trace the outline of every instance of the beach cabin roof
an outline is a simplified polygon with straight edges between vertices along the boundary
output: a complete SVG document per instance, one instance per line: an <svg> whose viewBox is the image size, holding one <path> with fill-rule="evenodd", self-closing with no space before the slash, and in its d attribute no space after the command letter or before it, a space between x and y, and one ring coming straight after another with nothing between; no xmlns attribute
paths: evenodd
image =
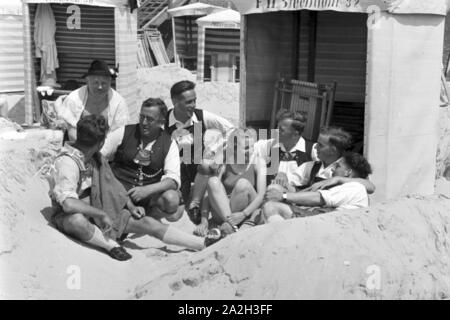
<svg viewBox="0 0 450 320"><path fill-rule="evenodd" d="M169 16L173 17L188 16L201 16L224 10L224 8L222 7L207 4L201 3L192 3L194 4L190 4L183 6L170 9L168 11Z"/></svg>
<svg viewBox="0 0 450 320"><path fill-rule="evenodd" d="M200 18L196 20L197 24L205 27L228 28L240 28L240 13L231 9L227 9L222 11L213 13L204 17Z"/></svg>
<svg viewBox="0 0 450 320"><path fill-rule="evenodd" d="M87 0L89 1L83 0L29 0L23 0L25 4L26 3L28 4L37 3L48 3L67 4L72 3L70 4L83 5L97 6L104 7L124 7L128 6L128 1L126 0Z"/></svg>

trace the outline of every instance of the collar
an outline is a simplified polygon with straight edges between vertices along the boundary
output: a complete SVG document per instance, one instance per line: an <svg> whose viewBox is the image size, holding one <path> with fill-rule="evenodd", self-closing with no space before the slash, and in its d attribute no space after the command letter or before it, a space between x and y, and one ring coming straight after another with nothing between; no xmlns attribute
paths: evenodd
<svg viewBox="0 0 450 320"><path fill-rule="evenodd" d="M81 172L82 171L86 171L85 158L85 156L83 152L78 149L77 149L72 146L73 142L66 142L62 148L62 152L67 154L79 164Z"/></svg>
<svg viewBox="0 0 450 320"><path fill-rule="evenodd" d="M291 153L297 151L306 152L305 141L303 137L300 137L300 138L291 150L288 151ZM283 151L285 152L286 150L283 144L279 142L273 145L273 147L278 147ZM272 139L272 143L276 142L275 141L275 139Z"/></svg>
<svg viewBox="0 0 450 320"><path fill-rule="evenodd" d="M197 118L195 113L193 113L192 117L189 119L184 123L183 123L175 118L174 111L171 111L169 115L168 126L170 127L174 125L176 125L177 129L178 128L184 127L183 128L191 126L195 123L199 123L198 118Z"/></svg>
<svg viewBox="0 0 450 320"><path fill-rule="evenodd" d="M86 103L88 98L88 87L89 86L85 85L78 89L78 91L79 97L83 104L83 107ZM114 89L110 88L108 92L108 104L110 104L114 94Z"/></svg>

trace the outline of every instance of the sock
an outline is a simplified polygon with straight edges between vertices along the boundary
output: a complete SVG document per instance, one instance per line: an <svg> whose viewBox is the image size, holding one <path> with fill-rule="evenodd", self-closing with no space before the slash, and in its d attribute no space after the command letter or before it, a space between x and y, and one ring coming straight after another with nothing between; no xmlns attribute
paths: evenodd
<svg viewBox="0 0 450 320"><path fill-rule="evenodd" d="M269 216L268 219L268 223L272 223L277 222L284 221L284 220L280 215L276 214L276 215Z"/></svg>
<svg viewBox="0 0 450 320"><path fill-rule="evenodd" d="M205 247L204 244L204 238L199 237L189 234L174 227L168 226L167 230L163 237L162 241L166 243L188 248L197 251L201 250Z"/></svg>
<svg viewBox="0 0 450 320"><path fill-rule="evenodd" d="M115 247L119 247L119 245L113 240L105 237L101 231L98 227L94 225L94 233L91 239L86 241L86 242L95 246L103 248L109 252L109 251Z"/></svg>

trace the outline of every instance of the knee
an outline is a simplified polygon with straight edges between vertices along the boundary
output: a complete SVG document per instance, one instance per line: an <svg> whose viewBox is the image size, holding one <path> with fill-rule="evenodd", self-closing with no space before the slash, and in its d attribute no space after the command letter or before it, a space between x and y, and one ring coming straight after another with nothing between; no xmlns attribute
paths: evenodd
<svg viewBox="0 0 450 320"><path fill-rule="evenodd" d="M266 202L262 207L262 213L265 218L267 218L272 215L277 214L277 206L275 202L269 201L270 202Z"/></svg>
<svg viewBox="0 0 450 320"><path fill-rule="evenodd" d="M89 221L81 214L73 214L68 217L63 223L64 229L65 232L81 240L88 240L92 237L93 233L93 227Z"/></svg>
<svg viewBox="0 0 450 320"><path fill-rule="evenodd" d="M209 175L210 173L210 164L206 163L201 163L203 164L199 164L197 168L197 173L204 175Z"/></svg>
<svg viewBox="0 0 450 320"><path fill-rule="evenodd" d="M162 194L162 199L164 207L164 211L168 213L175 213L178 209L180 199L177 191L172 190L168 190Z"/></svg>
<svg viewBox="0 0 450 320"><path fill-rule="evenodd" d="M270 184L267 188L267 190L274 190L285 191L285 190L281 185L275 184Z"/></svg>
<svg viewBox="0 0 450 320"><path fill-rule="evenodd" d="M246 179L242 178L237 181L235 186L234 188L236 192L240 193L244 192L248 192L251 188L253 188L252 184Z"/></svg>
<svg viewBox="0 0 450 320"><path fill-rule="evenodd" d="M181 219L182 216L184 211L185 206L181 206L177 207L177 210L172 213L165 215L164 219L165 218L168 222L175 222Z"/></svg>
<svg viewBox="0 0 450 320"><path fill-rule="evenodd" d="M215 177L210 177L208 180L208 185L207 183L208 189L214 189L218 188L221 184L222 183L219 178L214 176Z"/></svg>

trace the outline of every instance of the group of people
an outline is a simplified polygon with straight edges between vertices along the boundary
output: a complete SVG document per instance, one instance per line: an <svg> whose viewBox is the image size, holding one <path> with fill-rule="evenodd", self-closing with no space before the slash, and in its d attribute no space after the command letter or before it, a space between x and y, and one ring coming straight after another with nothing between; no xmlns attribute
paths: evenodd
<svg viewBox="0 0 450 320"><path fill-rule="evenodd" d="M66 123L67 140L55 161L51 182L51 196L56 210L52 217L53 224L60 231L78 240L103 249L113 258L122 261L132 258L122 244L129 234L148 235L159 239L165 243L177 245L193 250L200 250L239 230L291 218L308 216L335 210L368 207L368 195L376 189L368 179L372 169L361 154L346 151L351 147L351 135L340 128L323 128L312 151L308 153L302 134L306 124L306 116L300 112L280 111L277 121L278 138L258 140L256 131L249 128L236 128L227 120L210 112L196 108L195 83L181 80L171 87L170 94L174 108L169 110L161 98L151 97L142 102L138 123L130 125L125 100L110 86L115 74L104 61L95 60L86 75L86 85L70 93L65 99L58 117ZM173 222L179 220L185 211L196 226L193 235L162 221ZM209 129L221 133L224 138L214 146L206 146L204 137Z"/></svg>

